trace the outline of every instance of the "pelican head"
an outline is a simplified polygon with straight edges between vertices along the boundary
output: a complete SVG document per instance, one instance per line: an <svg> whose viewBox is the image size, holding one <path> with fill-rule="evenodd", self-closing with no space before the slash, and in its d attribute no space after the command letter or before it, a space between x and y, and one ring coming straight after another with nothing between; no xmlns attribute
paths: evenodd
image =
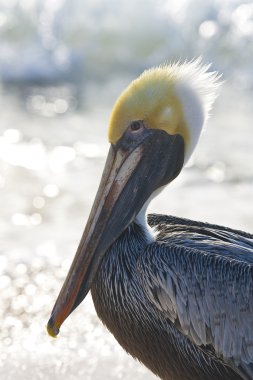
<svg viewBox="0 0 253 380"><path fill-rule="evenodd" d="M187 162L193 151L197 143L205 122L216 96L219 76L214 72L208 72L210 65L201 65L200 59L194 61L182 64L165 65L147 70L129 85L118 98L114 106L109 123L109 129L108 134L109 142L115 145L132 122L139 121L143 121L148 129L162 130L171 135L179 134L183 137L184 143L184 162Z"/></svg>
<svg viewBox="0 0 253 380"><path fill-rule="evenodd" d="M111 144L101 181L87 224L71 267L53 309L48 325L49 335L56 336L62 323L84 298L88 292L96 275L103 257L109 248L129 225L141 215L153 193L176 178L194 150L206 119L215 97L218 75L208 72L209 66L203 66L198 59L190 63L166 65L151 69L146 71L126 88L115 103L110 119L108 137Z"/></svg>

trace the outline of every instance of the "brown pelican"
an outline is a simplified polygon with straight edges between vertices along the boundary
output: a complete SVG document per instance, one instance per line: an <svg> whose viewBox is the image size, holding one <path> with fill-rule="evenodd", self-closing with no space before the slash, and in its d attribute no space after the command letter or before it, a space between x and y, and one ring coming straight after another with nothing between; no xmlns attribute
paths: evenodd
<svg viewBox="0 0 253 380"><path fill-rule="evenodd" d="M167 184L175 179L190 156L197 142L208 112L213 101L217 83L217 74L208 72L208 68L197 61L188 63L167 65L146 71L123 92L115 104L109 124L109 140L111 145L100 185L82 238L70 270L53 309L48 325L49 335L56 336L62 323L82 301L90 289L98 316L112 333L123 348L162 379L167 380L228 380L253 379L253 235L219 226L163 215L149 215L146 219L146 211L149 201Z"/></svg>

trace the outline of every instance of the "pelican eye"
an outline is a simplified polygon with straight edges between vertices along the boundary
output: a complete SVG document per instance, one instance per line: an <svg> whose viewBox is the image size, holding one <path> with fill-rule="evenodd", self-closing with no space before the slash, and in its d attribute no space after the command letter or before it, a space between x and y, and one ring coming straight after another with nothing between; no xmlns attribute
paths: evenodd
<svg viewBox="0 0 253 380"><path fill-rule="evenodd" d="M141 120L137 121L133 121L130 125L130 127L129 125L131 131L133 132L137 132L144 128L144 126L143 121L139 121Z"/></svg>

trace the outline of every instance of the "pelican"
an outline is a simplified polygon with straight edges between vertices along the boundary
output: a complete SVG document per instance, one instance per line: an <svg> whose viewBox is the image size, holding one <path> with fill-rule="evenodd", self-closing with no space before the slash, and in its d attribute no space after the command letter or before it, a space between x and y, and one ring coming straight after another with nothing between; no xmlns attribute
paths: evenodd
<svg viewBox="0 0 253 380"><path fill-rule="evenodd" d="M147 207L150 201L165 186L176 178L194 150L214 99L219 80L218 76L198 60L179 64L170 64L147 70L126 88L115 103L109 123L109 135L110 148L99 188L74 260L52 311L47 327L50 336L56 336L63 322L83 300L90 289L98 316L123 348L163 380L228 380L253 379L253 235L226 227L169 216L155 214L146 216Z"/></svg>

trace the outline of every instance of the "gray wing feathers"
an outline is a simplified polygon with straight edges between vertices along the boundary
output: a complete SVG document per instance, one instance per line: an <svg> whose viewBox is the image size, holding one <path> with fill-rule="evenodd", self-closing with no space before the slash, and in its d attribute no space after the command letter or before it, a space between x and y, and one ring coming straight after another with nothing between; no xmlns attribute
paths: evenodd
<svg viewBox="0 0 253 380"><path fill-rule="evenodd" d="M154 304L166 317L170 319L181 332L188 337L197 345L212 345L217 355L237 368L241 368L253 378L252 364L253 360L253 266L221 256L175 246L168 246L154 243L148 247L139 260L139 267L143 287L150 302Z"/></svg>

